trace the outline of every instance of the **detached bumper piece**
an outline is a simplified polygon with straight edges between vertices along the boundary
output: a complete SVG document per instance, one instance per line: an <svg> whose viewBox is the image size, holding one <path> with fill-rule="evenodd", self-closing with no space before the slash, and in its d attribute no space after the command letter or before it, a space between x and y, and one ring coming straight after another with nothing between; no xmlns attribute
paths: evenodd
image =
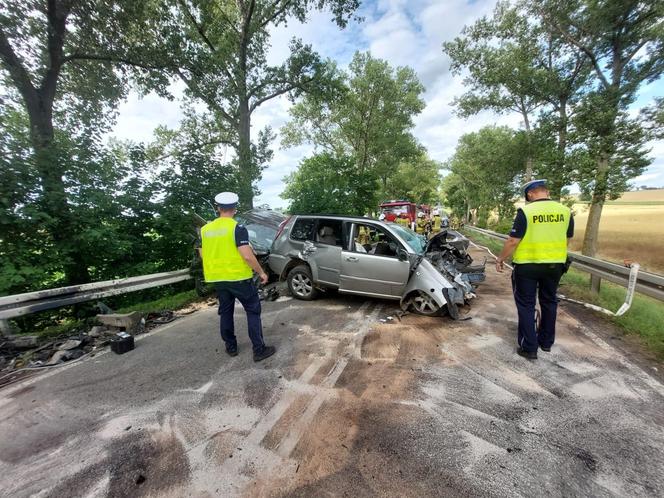
<svg viewBox="0 0 664 498"><path fill-rule="evenodd" d="M110 343L111 349L114 353L119 354L123 354L134 349L135 345L134 337L123 332L118 334L117 333L117 337L113 338Z"/></svg>

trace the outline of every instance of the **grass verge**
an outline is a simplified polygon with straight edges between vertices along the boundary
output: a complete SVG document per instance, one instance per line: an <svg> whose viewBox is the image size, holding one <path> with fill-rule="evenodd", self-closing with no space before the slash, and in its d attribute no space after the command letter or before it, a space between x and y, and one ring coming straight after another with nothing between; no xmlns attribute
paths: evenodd
<svg viewBox="0 0 664 498"><path fill-rule="evenodd" d="M134 311L138 311L142 313L157 312L165 310L175 310L183 307L193 302L201 300L194 289L171 295L165 296L156 300L135 304L116 310L116 313L129 313Z"/></svg>
<svg viewBox="0 0 664 498"><path fill-rule="evenodd" d="M654 353L660 360L664 360L664 306L663 302L635 293L631 308L622 317L609 317L596 312L598 319L611 321L626 333L638 335L643 341L647 348ZM606 281L602 281L599 295L592 294L589 284L589 274L575 269L572 267L560 282L560 293L572 298L600 306L611 311L617 311L625 299L626 291L624 287ZM488 246L495 254L502 249L502 243L471 230L466 230L462 232L479 245Z"/></svg>

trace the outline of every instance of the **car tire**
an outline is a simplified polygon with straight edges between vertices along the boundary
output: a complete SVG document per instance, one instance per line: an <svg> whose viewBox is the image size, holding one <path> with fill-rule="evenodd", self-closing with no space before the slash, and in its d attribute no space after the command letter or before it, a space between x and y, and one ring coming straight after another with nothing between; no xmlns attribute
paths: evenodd
<svg viewBox="0 0 664 498"><path fill-rule="evenodd" d="M425 316L438 316L442 314L442 309L438 305L433 298L423 291L418 291L412 296L410 305L413 312Z"/></svg>
<svg viewBox="0 0 664 498"><path fill-rule="evenodd" d="M294 268L288 273L287 280L288 287L293 297L301 300L310 301L314 299L318 296L318 290L315 288L310 268L305 265L299 265Z"/></svg>

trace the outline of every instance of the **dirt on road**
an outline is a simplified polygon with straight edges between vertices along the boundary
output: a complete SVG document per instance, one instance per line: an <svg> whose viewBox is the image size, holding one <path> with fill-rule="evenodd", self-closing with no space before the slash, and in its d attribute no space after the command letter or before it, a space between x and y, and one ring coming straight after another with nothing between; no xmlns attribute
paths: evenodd
<svg viewBox="0 0 664 498"><path fill-rule="evenodd" d="M292 300L265 304L264 316L268 341L277 345L278 354L258 366L251 361L245 329L238 324L241 354L236 359L225 356L219 343L215 309L204 310L141 339L135 351L121 357L109 354L42 379L33 379L0 392L0 495L15 496L462 496L657 496L664 487L664 386L651 374L658 365L633 361L590 324L578 321L567 304L560 310L557 342L551 354L542 352L534 363L515 355L516 318L507 274L499 275L488 268L488 277L462 321L408 315L397 321L394 303L333 295L309 303Z"/></svg>

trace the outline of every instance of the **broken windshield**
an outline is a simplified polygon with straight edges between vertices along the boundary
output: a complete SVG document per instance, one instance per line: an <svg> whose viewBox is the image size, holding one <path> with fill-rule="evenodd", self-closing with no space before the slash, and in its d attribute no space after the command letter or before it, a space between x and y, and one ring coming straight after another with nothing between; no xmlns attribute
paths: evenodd
<svg viewBox="0 0 664 498"><path fill-rule="evenodd" d="M395 223L389 223L391 229L395 232L419 255L423 254L426 244L426 240L424 237L417 234L411 230L403 227Z"/></svg>

